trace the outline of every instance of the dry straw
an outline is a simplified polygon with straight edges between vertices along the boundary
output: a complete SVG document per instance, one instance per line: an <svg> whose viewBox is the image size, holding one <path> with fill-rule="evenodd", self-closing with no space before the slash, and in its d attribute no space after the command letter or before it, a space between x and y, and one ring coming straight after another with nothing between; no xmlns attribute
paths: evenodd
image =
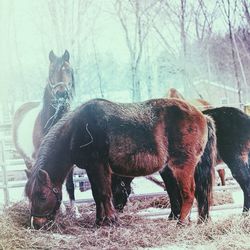
<svg viewBox="0 0 250 250"><path fill-rule="evenodd" d="M5 209L0 219L0 248L3 249L108 249L134 249L156 247L160 247L173 249L177 246L185 246L199 249L201 246L210 248L223 249L250 249L250 244L249 240L250 234L250 219L247 217L236 216L222 221L214 222L210 222L202 225L198 225L193 221L189 226L182 228L176 227L176 222L171 222L166 219L168 218L151 220L139 217L136 212L143 208L152 206L161 207L169 207L169 201L164 198L158 198L145 201L134 201L129 203L124 213L119 215L119 226L97 228L93 226L95 215L95 206L92 204L79 206L82 217L78 219L73 218L69 215L58 214L56 220L50 228L46 230L31 230L29 227L29 211L27 203L23 202L14 204L10 207Z"/></svg>

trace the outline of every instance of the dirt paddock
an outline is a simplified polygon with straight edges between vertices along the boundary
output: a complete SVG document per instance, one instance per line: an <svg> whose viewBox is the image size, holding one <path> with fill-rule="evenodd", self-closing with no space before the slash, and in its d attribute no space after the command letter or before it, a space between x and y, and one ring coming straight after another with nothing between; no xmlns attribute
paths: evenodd
<svg viewBox="0 0 250 250"><path fill-rule="evenodd" d="M250 217L236 216L218 221L211 221L205 224L197 225L195 221L191 222L189 226L182 228L177 227L175 221L168 221L167 218L155 219L146 219L137 215L136 212L149 207L169 207L169 201L164 197L141 201L130 201L124 212L119 215L119 226L97 228L93 226L95 215L95 204L89 204L80 205L79 209L82 215L80 219L73 218L69 215L63 215L59 213L56 220L50 228L46 230L34 230L29 228L29 213L28 204L25 202L14 203L11 207L5 209L0 219L0 248L3 249L122 249L159 248L169 249L178 247L182 249L198 248L203 247L203 249L209 248L218 249L250 249L250 244L249 240L250 234ZM223 193L222 197L224 205L225 199L230 200L224 197L230 195ZM220 204L220 198L217 196L217 203Z"/></svg>

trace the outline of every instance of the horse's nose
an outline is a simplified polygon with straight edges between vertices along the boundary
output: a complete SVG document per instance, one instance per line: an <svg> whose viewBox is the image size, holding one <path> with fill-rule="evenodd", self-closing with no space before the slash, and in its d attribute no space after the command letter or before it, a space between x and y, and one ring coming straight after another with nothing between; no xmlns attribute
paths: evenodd
<svg viewBox="0 0 250 250"><path fill-rule="evenodd" d="M47 218L43 218L33 217L31 219L31 228L33 228L37 230L43 227L49 223L47 222L49 222Z"/></svg>
<svg viewBox="0 0 250 250"><path fill-rule="evenodd" d="M68 92L65 90L57 90L56 93L56 97L57 99L62 98L66 99L67 97L68 99Z"/></svg>

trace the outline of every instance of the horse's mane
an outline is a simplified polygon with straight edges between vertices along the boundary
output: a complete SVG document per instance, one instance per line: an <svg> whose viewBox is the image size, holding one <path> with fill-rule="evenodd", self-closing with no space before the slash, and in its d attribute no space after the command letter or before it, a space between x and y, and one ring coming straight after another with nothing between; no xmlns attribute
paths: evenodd
<svg viewBox="0 0 250 250"><path fill-rule="evenodd" d="M49 156L51 151L55 149L55 144L57 140L58 142L58 137L60 137L61 130L64 126L67 121L71 120L71 118L73 114L73 112L69 112L62 117L49 131L47 135L44 138L39 148L35 163L32 168L32 171L28 181L32 182L35 178L39 170L43 167L46 162L47 157Z"/></svg>
<svg viewBox="0 0 250 250"><path fill-rule="evenodd" d="M72 72L72 94L71 99L72 97L72 100L75 95L75 81L74 72L73 68L71 68Z"/></svg>

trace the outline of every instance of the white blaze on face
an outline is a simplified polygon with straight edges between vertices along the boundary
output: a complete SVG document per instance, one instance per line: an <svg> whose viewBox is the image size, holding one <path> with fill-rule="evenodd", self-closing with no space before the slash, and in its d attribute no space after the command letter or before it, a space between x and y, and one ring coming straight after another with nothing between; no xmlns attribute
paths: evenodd
<svg viewBox="0 0 250 250"><path fill-rule="evenodd" d="M33 141L32 137L35 120L38 115L38 114L41 109L40 105L39 107L33 109L28 112L27 112L18 129L17 133L18 139L18 143L19 145L25 153L27 155L31 158L32 154L34 151Z"/></svg>
<svg viewBox="0 0 250 250"><path fill-rule="evenodd" d="M34 220L33 216L31 216L30 225L31 229L34 229L33 218Z"/></svg>

